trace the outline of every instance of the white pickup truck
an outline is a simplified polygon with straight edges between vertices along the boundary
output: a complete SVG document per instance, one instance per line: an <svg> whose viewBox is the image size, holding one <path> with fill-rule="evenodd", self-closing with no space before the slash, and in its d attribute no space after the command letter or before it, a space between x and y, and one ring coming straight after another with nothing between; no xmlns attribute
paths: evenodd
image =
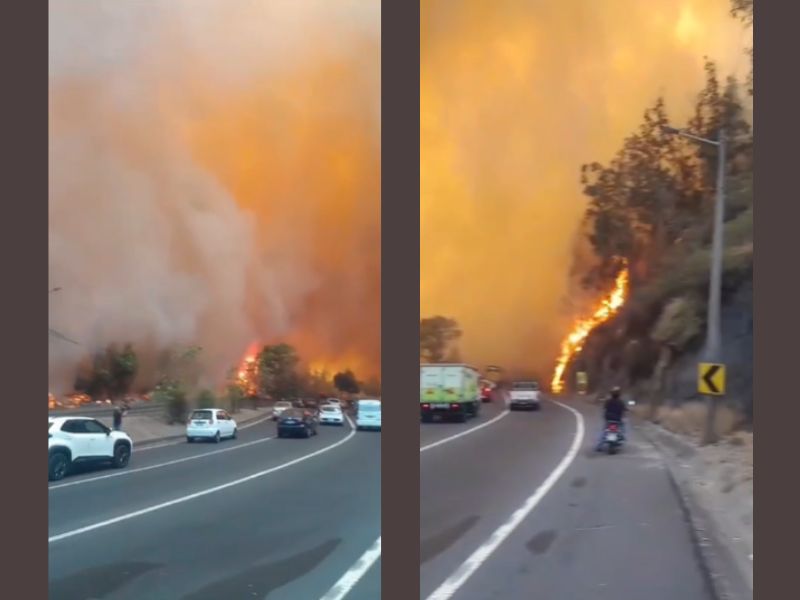
<svg viewBox="0 0 800 600"><path fill-rule="evenodd" d="M534 381L517 381L512 384L509 396L509 406L510 410L522 409L535 410L539 410L541 406L540 390L538 384Z"/></svg>

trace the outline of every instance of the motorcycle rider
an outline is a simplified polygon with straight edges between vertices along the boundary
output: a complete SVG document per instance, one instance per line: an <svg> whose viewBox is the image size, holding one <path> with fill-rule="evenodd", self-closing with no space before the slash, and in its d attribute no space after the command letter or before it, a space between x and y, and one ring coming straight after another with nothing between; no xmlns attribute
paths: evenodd
<svg viewBox="0 0 800 600"><path fill-rule="evenodd" d="M627 407L621 396L621 389L616 385L611 391L604 404L604 423L596 448L597 451L601 451L605 435L605 431L609 422L618 422L620 438L625 440L625 424L623 419L627 411Z"/></svg>

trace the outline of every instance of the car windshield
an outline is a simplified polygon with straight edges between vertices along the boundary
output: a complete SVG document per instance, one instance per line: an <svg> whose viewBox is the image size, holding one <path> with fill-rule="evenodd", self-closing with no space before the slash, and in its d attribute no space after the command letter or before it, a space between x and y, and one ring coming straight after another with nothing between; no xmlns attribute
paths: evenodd
<svg viewBox="0 0 800 600"><path fill-rule="evenodd" d="M193 420L213 420L213 412L209 410L197 410L192 413L191 418Z"/></svg>
<svg viewBox="0 0 800 600"><path fill-rule="evenodd" d="M276 409L277 408L288 408L292 406L290 402L280 401L275 404Z"/></svg>
<svg viewBox="0 0 800 600"><path fill-rule="evenodd" d="M334 412L338 412L338 409L336 407L332 406L324 406L322 409L323 412L334 413Z"/></svg>
<svg viewBox="0 0 800 600"><path fill-rule="evenodd" d="M303 411L295 409L291 409L282 413L281 416L282 419L298 419L302 418L304 414Z"/></svg>
<svg viewBox="0 0 800 600"><path fill-rule="evenodd" d="M381 407L373 405L363 405L358 407L358 411L361 413L381 413Z"/></svg>
<svg viewBox="0 0 800 600"><path fill-rule="evenodd" d="M539 389L537 382L516 382L512 385L514 390L518 390L535 391Z"/></svg>

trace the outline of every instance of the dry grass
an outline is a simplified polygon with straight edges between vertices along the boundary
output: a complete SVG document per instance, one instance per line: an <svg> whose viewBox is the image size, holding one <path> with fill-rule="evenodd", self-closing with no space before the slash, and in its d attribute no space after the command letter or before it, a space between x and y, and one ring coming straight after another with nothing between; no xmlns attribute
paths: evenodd
<svg viewBox="0 0 800 600"><path fill-rule="evenodd" d="M689 437L696 440L701 437L704 427L707 411L705 403L692 402L677 408L667 407L661 407L653 420L664 428L677 434ZM725 406L720 406L717 411L715 428L718 436L728 439L739 439L738 430L744 422L744 418L740 413Z"/></svg>

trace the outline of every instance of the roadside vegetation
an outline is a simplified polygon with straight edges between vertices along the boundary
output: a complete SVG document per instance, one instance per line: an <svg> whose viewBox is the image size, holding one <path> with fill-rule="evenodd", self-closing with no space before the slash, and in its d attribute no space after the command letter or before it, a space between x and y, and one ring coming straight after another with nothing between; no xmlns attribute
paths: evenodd
<svg viewBox="0 0 800 600"><path fill-rule="evenodd" d="M713 208L716 190L717 148L670 134L664 127L677 127L713 140L723 128L728 142L722 317L724 360L729 365L727 409L736 414L732 427L752 423L752 294L753 254L753 142L749 103L752 96L752 70L744 85L731 76L722 80L714 63L707 60L705 87L699 92L692 117L685 123L671 123L664 100L658 99L645 111L642 123L608 164L593 163L581 167L581 181L588 203L582 228L591 259L587 262L585 250L574 269L584 289L591 292L607 288L624 263L630 270L630 296L617 316L592 332L580 357L572 364L567 380L573 382L575 370L588 370L591 387L597 392L611 384L623 384L649 403L648 414L653 418L697 398L695 390L696 365L705 334ZM737 0L732 3L732 14L750 27L753 19L753 1Z"/></svg>
<svg viewBox="0 0 800 600"><path fill-rule="evenodd" d="M312 372L304 368L300 357L293 346L281 343L265 346L242 366L233 367L219 389L209 387L204 372L201 347L197 346L163 351L158 358L155 384L148 390L151 401L165 405L165 420L170 424L183 423L193 408L222 407L234 413L245 407L255 407L265 402L327 396L354 397L363 393L380 396L380 381L376 377L363 384L351 369L336 373ZM141 395L144 390L137 387L137 376L141 375L138 356L132 345L128 344L120 349L114 345L86 360L77 373L74 387L76 392L88 395L93 400L115 402L128 399L133 395Z"/></svg>

